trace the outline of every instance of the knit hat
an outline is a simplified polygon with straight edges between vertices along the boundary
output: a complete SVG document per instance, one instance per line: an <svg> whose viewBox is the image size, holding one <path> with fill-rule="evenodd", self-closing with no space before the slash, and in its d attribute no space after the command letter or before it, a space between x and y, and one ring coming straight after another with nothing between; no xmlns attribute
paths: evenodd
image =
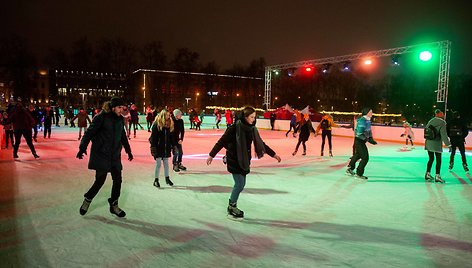
<svg viewBox="0 0 472 268"><path fill-rule="evenodd" d="M124 106L125 104L123 100L120 98L115 96L111 98L110 103L110 108L113 108L119 106Z"/></svg>
<svg viewBox="0 0 472 268"><path fill-rule="evenodd" d="M444 113L439 109L436 109L435 111L435 115L436 117L440 117L443 118L444 117Z"/></svg>
<svg viewBox="0 0 472 268"><path fill-rule="evenodd" d="M366 107L361 110L362 116L367 115L371 109L372 108Z"/></svg>
<svg viewBox="0 0 472 268"><path fill-rule="evenodd" d="M180 114L182 114L181 110L177 109L174 109L173 112L174 116L176 117Z"/></svg>

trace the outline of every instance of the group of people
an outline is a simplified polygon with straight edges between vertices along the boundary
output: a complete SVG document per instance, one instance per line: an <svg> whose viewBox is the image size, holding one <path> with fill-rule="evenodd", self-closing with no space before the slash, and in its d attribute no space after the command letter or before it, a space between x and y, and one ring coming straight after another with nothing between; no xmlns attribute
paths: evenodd
<svg viewBox="0 0 472 268"><path fill-rule="evenodd" d="M87 152L88 144L92 143L88 165L89 169L95 170L95 181L84 195L84 199L79 211L82 216L86 214L92 201L104 184L107 174L110 173L113 181L111 195L108 200L111 213L122 218L127 214L119 207L118 203L121 191L122 175L121 150L124 148L130 162L134 158L132 153L123 112L126 106L123 100L114 96L110 101L105 102L101 111L91 120L82 108L73 120L89 122L90 126L84 129L84 135L79 129L79 151L76 157L82 159ZM256 124L256 110L252 107L245 107L242 111L235 113L234 122L229 126L210 151L206 162L209 166L222 147L226 149L225 162L228 172L232 174L234 185L228 201L227 211L230 216L237 219L244 217L244 212L238 208L237 203L246 183L246 176L250 173L251 153L252 143L257 157L260 158L267 154L280 162L281 158L260 137ZM163 108L154 118L149 130L150 154L155 160L154 180L153 185L160 189L160 171L163 166L165 183L170 186L174 185L169 175L169 158L172 158L173 169L176 173L187 169L182 164L184 133L183 113L177 108L171 112ZM465 153L465 138L469 131L457 112L453 114L453 118L447 125L442 111L436 110L434 118L429 121L425 128L426 149L429 157L425 177L426 181L445 183L440 175L442 143L451 148L451 155L449 169L453 169L455 151L457 147L461 153L464 170L468 171ZM354 149L345 174L368 180L364 172L369 159L367 143L378 144L373 138L371 122L372 112L371 108L364 108L354 124ZM32 128L35 123L33 115L18 102L12 114L4 113L2 123L11 122L15 138L14 157L17 158L20 137L24 136L34 157L39 158L32 142ZM323 156L324 138L328 139L330 157L332 155L331 128L337 126L329 115L324 115L315 131L309 118L303 116L294 128L299 132L299 140L293 154L295 156L301 144L306 155L306 142L311 133L317 135L321 132L323 139L321 154ZM409 125L405 123L405 132L401 135L413 146L413 133ZM436 173L434 177L430 174L434 160L436 160Z"/></svg>

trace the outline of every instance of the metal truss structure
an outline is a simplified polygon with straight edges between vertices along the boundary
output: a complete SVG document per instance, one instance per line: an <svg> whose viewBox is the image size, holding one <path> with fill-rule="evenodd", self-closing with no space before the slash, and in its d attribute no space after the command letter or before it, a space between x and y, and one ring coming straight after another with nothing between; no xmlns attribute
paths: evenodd
<svg viewBox="0 0 472 268"><path fill-rule="evenodd" d="M410 46L401 47L365 52L334 57L330 57L304 61L267 66L265 68L265 92L263 102L263 106L266 109L270 109L271 101L271 88L272 72L293 68L297 68L311 66L320 66L328 64L332 64L348 62L369 58L375 58L418 52L424 49L436 49L440 51L437 96L437 102L445 102L445 111L447 108L447 97L449 78L450 63L451 41L446 40L436 42L426 43Z"/></svg>

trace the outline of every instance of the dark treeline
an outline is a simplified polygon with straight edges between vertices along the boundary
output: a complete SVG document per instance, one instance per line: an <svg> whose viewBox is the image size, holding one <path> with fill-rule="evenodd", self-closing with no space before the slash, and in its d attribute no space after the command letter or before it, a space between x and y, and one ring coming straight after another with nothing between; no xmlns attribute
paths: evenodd
<svg viewBox="0 0 472 268"><path fill-rule="evenodd" d="M246 65L236 64L228 69L222 69L215 60L202 64L199 53L187 48L178 48L173 55L165 55L162 42L156 40L140 46L120 38L100 40L92 43L87 37L81 37L66 48L58 47L50 48L43 58L37 57L25 38L15 35L0 36L0 79L8 82L8 87L12 88L16 95L28 97L33 84L32 73L41 68L91 71L102 72L117 72L129 74L133 71L142 68L147 69L170 70L189 72L219 73L257 77L264 77L265 58L261 57L253 60ZM371 106L376 113L402 113L409 122L425 123L432 115L435 108L444 109L444 103L436 103L437 76L437 63L435 69L419 71L402 67L405 71L388 72L374 79L369 73L360 71L344 72L333 68L328 75L313 75L309 77L301 75L292 77L274 76L272 83L272 97L279 97L272 103L272 107L279 107L287 103L299 108L309 105L318 110L358 111L364 106ZM448 108L459 111L470 123L472 117L472 111L469 104L472 97L472 74L450 74L448 98Z"/></svg>

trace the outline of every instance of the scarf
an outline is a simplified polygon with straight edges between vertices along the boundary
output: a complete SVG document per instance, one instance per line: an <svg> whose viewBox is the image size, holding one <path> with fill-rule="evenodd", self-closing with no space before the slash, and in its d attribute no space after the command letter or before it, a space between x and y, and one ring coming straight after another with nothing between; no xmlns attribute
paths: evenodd
<svg viewBox="0 0 472 268"><path fill-rule="evenodd" d="M253 137L254 146L257 158L262 158L265 153L265 149L264 144L255 125L251 125L245 124L240 120L238 120L235 125L236 125L236 145L238 162L240 166L244 171L248 172L250 163L249 162L249 158L247 152L247 142L246 135L249 131Z"/></svg>

